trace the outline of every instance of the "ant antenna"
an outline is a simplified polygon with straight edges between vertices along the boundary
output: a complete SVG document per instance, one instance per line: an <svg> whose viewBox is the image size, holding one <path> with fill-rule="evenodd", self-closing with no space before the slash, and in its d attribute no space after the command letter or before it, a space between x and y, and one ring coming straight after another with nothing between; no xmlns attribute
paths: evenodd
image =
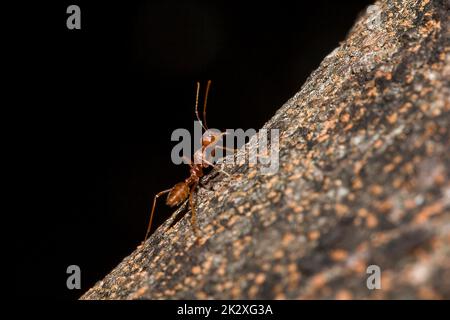
<svg viewBox="0 0 450 320"><path fill-rule="evenodd" d="M200 123L201 121L202 126L205 131L209 130L208 129L206 121L206 113L207 101L210 87L211 83L211 80L208 80L205 94L203 112L203 121L200 119L198 111L198 104L200 87L200 83L198 81L197 84L196 94L195 113L197 118Z"/></svg>
<svg viewBox="0 0 450 320"><path fill-rule="evenodd" d="M204 126L207 128L206 116L206 112L207 102L210 86L211 84L211 80L208 80L206 89L204 101L203 116Z"/></svg>
<svg viewBox="0 0 450 320"><path fill-rule="evenodd" d="M201 83L197 82L196 96L195 109L195 113L198 120L202 125L206 132L207 129L203 123L203 122L200 118L198 112L198 102L199 98L200 84Z"/></svg>

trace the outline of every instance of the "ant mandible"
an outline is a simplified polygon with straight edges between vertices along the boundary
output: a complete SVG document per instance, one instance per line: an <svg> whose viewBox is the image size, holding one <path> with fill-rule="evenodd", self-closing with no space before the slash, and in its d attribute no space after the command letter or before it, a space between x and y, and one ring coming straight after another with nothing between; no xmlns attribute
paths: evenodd
<svg viewBox="0 0 450 320"><path fill-rule="evenodd" d="M202 137L202 146L194 154L194 164L189 159L188 162L190 169L190 176L183 181L176 184L171 188L160 192L155 195L150 215L150 219L144 240L144 243L146 241L150 232L152 225L157 199L164 194L168 193L166 204L170 207L180 206L189 196L189 202L191 209L191 223L198 240L198 230L196 224L196 213L193 199L193 195L197 186L198 186L200 179L204 174L203 169L211 166L216 167L214 164L206 159L206 155L208 151L213 157L215 154L215 146L222 136L227 133L217 132L208 129L206 121L206 112L207 100L211 82L211 80L208 80L205 94L203 109L203 121L201 121L198 112L198 104L200 87L200 83L197 81L195 112L197 118L201 123L203 128L206 132ZM225 174L228 175L225 171L218 169ZM219 147L223 149L228 149L223 147Z"/></svg>

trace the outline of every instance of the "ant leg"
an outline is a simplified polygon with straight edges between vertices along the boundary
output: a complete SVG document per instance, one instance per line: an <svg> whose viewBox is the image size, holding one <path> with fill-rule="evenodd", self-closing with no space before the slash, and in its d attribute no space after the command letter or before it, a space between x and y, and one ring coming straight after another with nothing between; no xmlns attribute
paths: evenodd
<svg viewBox="0 0 450 320"><path fill-rule="evenodd" d="M195 236L196 236L198 240L199 236L199 234L196 222L196 212L193 199L193 194L198 183L199 182L195 183L194 184L191 188L189 196L189 202L191 209L191 224L193 228Z"/></svg>
<svg viewBox="0 0 450 320"><path fill-rule="evenodd" d="M204 162L210 166L211 166L217 170L223 173L229 177L230 177L230 174L220 168L214 164L205 159L203 159L203 163Z"/></svg>
<svg viewBox="0 0 450 320"><path fill-rule="evenodd" d="M173 188L162 191L155 195L153 202L152 211L151 209L150 220L147 229L146 234L144 239L144 243L146 241L150 232L153 220L154 210L155 212L156 203L157 199L162 195L171 191L172 189Z"/></svg>
<svg viewBox="0 0 450 320"><path fill-rule="evenodd" d="M214 148L220 149L226 151L225 155L222 155L224 156L220 159L223 159L228 156L233 156L233 160L236 155L236 151L237 153L239 149L235 148L230 148L221 146L217 146ZM228 154L228 152L231 152L231 154Z"/></svg>
<svg viewBox="0 0 450 320"><path fill-rule="evenodd" d="M188 199L186 199L172 214L168 221L170 221L170 225L168 226L164 232L166 232L170 230L184 215L181 214L181 213L185 208L186 204L188 201Z"/></svg>
<svg viewBox="0 0 450 320"><path fill-rule="evenodd" d="M239 149L235 148L231 148L219 146L216 146L216 148L221 149L227 151L229 151L233 153L237 152Z"/></svg>

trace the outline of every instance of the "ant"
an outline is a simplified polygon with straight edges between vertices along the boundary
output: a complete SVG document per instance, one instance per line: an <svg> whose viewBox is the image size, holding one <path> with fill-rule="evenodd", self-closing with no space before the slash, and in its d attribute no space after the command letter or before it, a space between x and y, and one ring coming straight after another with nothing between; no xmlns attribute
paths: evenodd
<svg viewBox="0 0 450 320"><path fill-rule="evenodd" d="M204 174L203 169L210 167L210 166L216 168L221 172L229 176L229 174L217 167L211 162L206 159L207 150L213 156L215 156L215 148L228 149L223 147L215 146L217 143L226 132L222 132L218 133L208 129L206 121L206 112L207 100L211 83L211 80L208 80L205 95L203 109L203 121L201 121L198 112L198 104L200 88L200 84L198 81L197 83L195 109L195 113L198 120L202 125L205 132L202 137L202 146L194 154L194 164L188 159L186 159L190 167L190 176L183 181L176 184L171 188L160 192L155 195L150 215L150 219L144 241L146 241L150 232L152 225L157 199L161 196L168 193L166 204L170 207L180 206L189 196L189 202L191 209L191 223L198 240L198 230L196 224L196 213L194 205L193 197L195 190Z"/></svg>

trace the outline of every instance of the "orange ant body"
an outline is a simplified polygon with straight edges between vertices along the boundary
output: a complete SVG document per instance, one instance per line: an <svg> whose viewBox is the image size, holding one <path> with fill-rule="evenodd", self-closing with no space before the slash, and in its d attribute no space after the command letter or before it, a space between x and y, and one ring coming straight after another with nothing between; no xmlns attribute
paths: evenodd
<svg viewBox="0 0 450 320"><path fill-rule="evenodd" d="M195 234L198 235L198 231L196 225L196 214L193 199L193 195L196 188L199 183L200 179L204 174L203 169L210 166L215 167L215 165L206 159L206 153L208 149L210 153L214 157L215 145L225 133L216 133L209 130L206 124L206 109L207 101L211 80L208 80L205 94L203 112L203 121L200 120L198 113L198 103L200 87L200 83L198 81L197 84L195 111L197 119L201 122L202 126L206 131L202 138L202 147L194 153L194 163L188 162L190 169L190 176L183 181L178 183L171 188L160 192L155 195L146 234L144 241L146 241L151 230L157 199L161 196L167 193L166 205L173 207L180 205L189 197L189 202L191 209L191 221ZM222 172L228 175L227 173L219 169Z"/></svg>

